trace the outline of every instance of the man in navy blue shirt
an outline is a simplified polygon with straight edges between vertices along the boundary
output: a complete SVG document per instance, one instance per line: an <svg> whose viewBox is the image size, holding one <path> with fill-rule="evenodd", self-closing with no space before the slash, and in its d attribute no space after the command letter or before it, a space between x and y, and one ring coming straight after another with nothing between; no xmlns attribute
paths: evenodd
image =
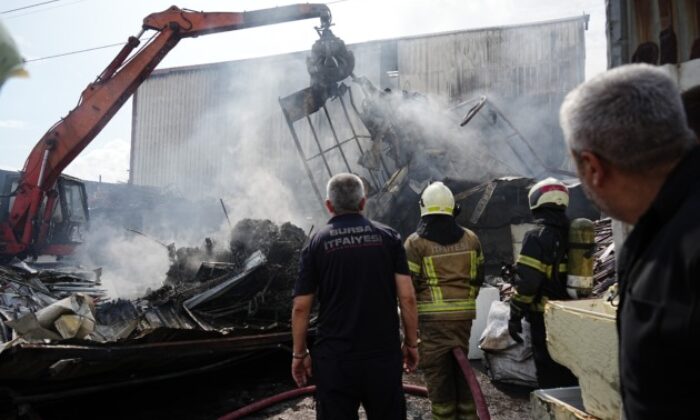
<svg viewBox="0 0 700 420"><path fill-rule="evenodd" d="M354 175L345 173L334 176L328 183L326 206L332 217L326 225L314 235L302 252L299 276L294 289L294 305L292 315L293 345L292 376L299 387L305 385L313 373L317 388L317 419L357 419L359 404L363 405L369 419L406 419L406 410L402 384L402 365L408 371L414 371L418 363L418 344L416 299L400 235L389 227L366 219L361 213L366 201L362 180ZM317 335L311 354L307 348L306 339L311 309L316 295L319 303ZM400 307L405 339L401 344L397 299Z"/></svg>

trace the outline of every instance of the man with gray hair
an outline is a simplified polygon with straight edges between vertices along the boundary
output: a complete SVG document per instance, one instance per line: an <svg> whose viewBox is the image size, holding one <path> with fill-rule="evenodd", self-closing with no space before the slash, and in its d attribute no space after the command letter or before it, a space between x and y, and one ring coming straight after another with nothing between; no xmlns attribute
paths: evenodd
<svg viewBox="0 0 700 420"><path fill-rule="evenodd" d="M364 406L368 419L406 419L406 410L402 384L402 366L412 372L418 364L417 308L415 295L400 235L391 228L365 218L361 213L366 201L362 180L355 175L344 173L333 176L328 183L326 206L332 217L327 224L314 235L302 252L299 276L294 289L294 305L292 315L293 344L292 375L299 387L305 385L312 373L316 382L317 419L357 419L359 404ZM310 354L306 342L310 314L315 294L318 298L319 308L316 340ZM400 306L405 339L401 345L397 298Z"/></svg>
<svg viewBox="0 0 700 420"><path fill-rule="evenodd" d="M687 126L679 91L672 80L661 70L650 65L636 64L615 68L586 82L567 95L561 110L561 124L581 181L590 198L608 215L635 226L618 256L618 274L620 298L617 314L621 395L626 419L697 418L697 384L700 368L697 358L700 353L700 205L700 148L696 146L695 134Z"/></svg>

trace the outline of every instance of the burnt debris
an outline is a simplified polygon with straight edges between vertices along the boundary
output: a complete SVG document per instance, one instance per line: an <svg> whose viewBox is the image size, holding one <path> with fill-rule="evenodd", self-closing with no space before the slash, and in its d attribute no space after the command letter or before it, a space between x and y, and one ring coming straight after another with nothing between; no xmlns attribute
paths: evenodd
<svg viewBox="0 0 700 420"><path fill-rule="evenodd" d="M162 287L134 300L119 299L107 301L99 281L99 271L53 267L41 268L18 262L13 266L0 266L0 315L3 322L0 327L0 379L28 383L49 374L54 376L58 385L76 381L83 383L98 383L114 381L118 378L149 377L167 372L184 372L193 367L230 360L245 360L257 350L278 348L291 342L290 323L293 284L296 278L300 250L308 238L304 231L290 223L278 225L268 220L243 219L232 228L228 246L224 250L209 239L202 247L177 249L173 254L168 279ZM77 355L70 368L56 371L56 366L68 354ZM164 351L176 342L185 353L168 355ZM136 366L155 366L147 372L133 371ZM128 354L128 363L121 360L118 354ZM188 361L174 367L175 358ZM148 342L148 351L138 351ZM26 364L21 370L17 368L19 362Z"/></svg>

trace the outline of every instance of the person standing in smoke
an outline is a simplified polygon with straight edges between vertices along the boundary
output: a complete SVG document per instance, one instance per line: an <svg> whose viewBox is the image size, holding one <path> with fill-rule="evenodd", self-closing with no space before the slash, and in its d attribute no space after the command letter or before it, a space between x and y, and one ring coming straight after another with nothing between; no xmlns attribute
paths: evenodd
<svg viewBox="0 0 700 420"><path fill-rule="evenodd" d="M456 347L468 353L472 320L476 317L476 298L484 278L483 267L484 260L479 239L473 232L458 225L455 219L455 201L451 190L440 182L434 182L425 188L419 202L421 218L416 232L408 237L405 244L409 267L417 294L420 333L422 337L419 346L421 363L420 368L424 374L430 399L433 419L439 420L466 419L476 419L476 407L468 385L452 354L452 349Z"/></svg>
<svg viewBox="0 0 700 420"><path fill-rule="evenodd" d="M510 302L509 333L516 342L522 342L522 319L526 318L530 322L533 355L535 363L539 388L550 388L577 385L577 379L567 368L555 362L551 357L547 348L545 327L543 314L545 305L548 300L571 300L566 290L569 222L565 212L569 202L568 188L561 182L553 178L548 178L535 184L530 190L528 196L529 206L538 226L525 234L520 254L517 259L514 282L516 292Z"/></svg>

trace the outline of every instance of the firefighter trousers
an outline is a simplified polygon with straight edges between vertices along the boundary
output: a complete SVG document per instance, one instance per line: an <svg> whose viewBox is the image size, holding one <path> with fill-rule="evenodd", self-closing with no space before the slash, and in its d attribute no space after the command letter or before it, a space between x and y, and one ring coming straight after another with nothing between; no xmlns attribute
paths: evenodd
<svg viewBox="0 0 700 420"><path fill-rule="evenodd" d="M470 390L458 364L452 354L452 349L456 347L462 348L466 355L469 348L469 340L472 320L451 321L421 321L420 326L421 333L420 356L420 369L424 376L431 404L432 416L434 420L477 420L475 404Z"/></svg>
<svg viewBox="0 0 700 420"><path fill-rule="evenodd" d="M530 321L533 356L536 368L537 378L539 387L543 389L578 385L578 381L576 377L570 370L554 361L549 354L546 343L546 334L543 313L539 312L531 312L528 317L529 323Z"/></svg>

